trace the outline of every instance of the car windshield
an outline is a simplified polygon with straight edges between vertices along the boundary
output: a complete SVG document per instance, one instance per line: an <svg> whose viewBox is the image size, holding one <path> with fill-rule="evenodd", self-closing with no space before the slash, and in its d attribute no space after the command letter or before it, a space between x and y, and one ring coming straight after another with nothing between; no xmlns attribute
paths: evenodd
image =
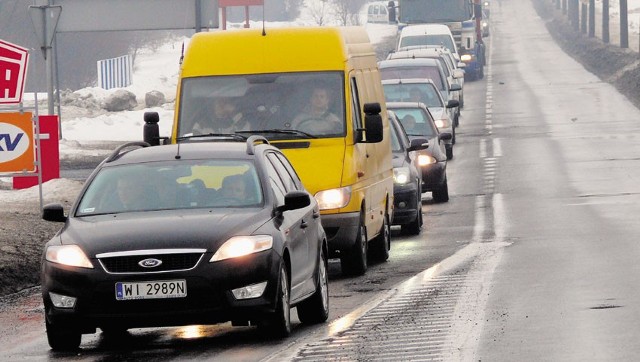
<svg viewBox="0 0 640 362"><path fill-rule="evenodd" d="M422 108L393 108L392 110L395 112L403 127L408 136L412 137L421 136L419 137L431 138L436 136L438 132L429 114Z"/></svg>
<svg viewBox="0 0 640 362"><path fill-rule="evenodd" d="M423 103L428 107L444 107L442 100L432 83L398 83L396 84L383 84L383 88L385 95L386 102L419 102Z"/></svg>
<svg viewBox="0 0 640 362"><path fill-rule="evenodd" d="M435 66L404 66L382 67L380 68L381 80L392 79L398 79L421 78L431 79L439 90L445 90L442 78L438 67L434 65Z"/></svg>
<svg viewBox="0 0 640 362"><path fill-rule="evenodd" d="M453 39L449 35L445 34L433 34L429 35L424 35L406 36L402 37L399 47L418 46L434 46L432 45L443 46L450 50L454 49Z"/></svg>
<svg viewBox="0 0 640 362"><path fill-rule="evenodd" d="M140 164L105 167L92 179L83 196L76 211L76 216L130 212L200 208L256 207L262 204L263 200L261 185L253 163L245 160L198 160L190 161L152 162Z"/></svg>
<svg viewBox="0 0 640 362"><path fill-rule="evenodd" d="M178 137L208 134L226 134L238 132L260 134L269 139L318 138L340 137L346 134L345 116L344 77L342 72L306 72L302 73L282 73L186 78L181 85L181 105L178 117Z"/></svg>

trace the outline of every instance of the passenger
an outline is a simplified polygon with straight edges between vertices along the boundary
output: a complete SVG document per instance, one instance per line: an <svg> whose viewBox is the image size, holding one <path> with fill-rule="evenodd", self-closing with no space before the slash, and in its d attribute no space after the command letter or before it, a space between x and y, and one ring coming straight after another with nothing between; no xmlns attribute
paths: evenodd
<svg viewBox="0 0 640 362"><path fill-rule="evenodd" d="M232 175L224 178L221 187L219 194L219 199L224 201L225 203L230 202L228 203L238 204L243 203L248 199L247 190L245 179L242 175Z"/></svg>
<svg viewBox="0 0 640 362"><path fill-rule="evenodd" d="M124 177L118 179L116 183L116 196L117 198L114 203L109 205L109 211L137 211L154 209L157 205L158 197L157 192L150 186L146 184L144 180L139 180L132 177Z"/></svg>
<svg viewBox="0 0 640 362"><path fill-rule="evenodd" d="M343 123L340 118L329 110L330 102L330 93L328 88L321 86L316 86L312 91L307 106L293 119L292 128L297 129L315 134L326 134L339 133L343 131Z"/></svg>
<svg viewBox="0 0 640 362"><path fill-rule="evenodd" d="M208 133L225 134L233 133L236 131L244 131L250 129L249 121L244 118L242 112L238 111L237 102L229 97L220 97L213 100L213 117L210 115L206 115L197 120L194 125L193 130L195 134L210 134Z"/></svg>

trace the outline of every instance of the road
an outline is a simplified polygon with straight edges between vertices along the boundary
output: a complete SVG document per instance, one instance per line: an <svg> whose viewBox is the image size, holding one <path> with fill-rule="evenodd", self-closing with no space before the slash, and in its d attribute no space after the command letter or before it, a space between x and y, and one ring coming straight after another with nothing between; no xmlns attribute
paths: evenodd
<svg viewBox="0 0 640 362"><path fill-rule="evenodd" d="M555 46L528 0L513 0L492 11L492 33L487 42L489 54L485 80L465 83L465 106L457 133L455 156L448 166L450 202L435 205L427 193L424 198L425 228L418 237L403 237L394 230L390 261L372 265L364 277L341 277L338 261L330 262L330 322L313 328L296 324L291 337L283 341L264 340L251 328L224 325L133 330L121 339L111 340L99 334L83 336L80 352L71 354L52 353L47 344L37 288L5 301L0 309L0 354L3 360L72 360L77 361L128 360L152 361L161 360L279 361L284 360L449 360L453 361L574 360L634 360L639 353L639 257L640 153L640 112L610 86L589 73Z"/></svg>

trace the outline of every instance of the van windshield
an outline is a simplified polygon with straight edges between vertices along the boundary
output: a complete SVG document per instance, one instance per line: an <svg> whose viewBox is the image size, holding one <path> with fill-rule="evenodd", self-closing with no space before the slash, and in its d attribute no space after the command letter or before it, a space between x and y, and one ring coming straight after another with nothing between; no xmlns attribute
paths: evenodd
<svg viewBox="0 0 640 362"><path fill-rule="evenodd" d="M260 134L270 139L313 138L343 137L346 133L345 115L344 76L342 72L326 72L282 73L183 78L181 89L180 108L178 119L178 137L212 134L227 134L239 132L243 134Z"/></svg>

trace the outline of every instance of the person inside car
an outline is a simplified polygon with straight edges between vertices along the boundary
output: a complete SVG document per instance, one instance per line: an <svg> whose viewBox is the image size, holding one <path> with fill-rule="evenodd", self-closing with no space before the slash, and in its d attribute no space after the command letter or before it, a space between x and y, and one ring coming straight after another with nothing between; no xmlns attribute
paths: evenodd
<svg viewBox="0 0 640 362"><path fill-rule="evenodd" d="M196 121L193 128L194 134L210 134L208 133L225 134L233 133L236 131L243 131L251 129L250 128L249 120L245 119L243 113L238 110L237 101L232 99L229 97L218 97L213 100L213 115L209 114L204 116Z"/></svg>
<svg viewBox="0 0 640 362"><path fill-rule="evenodd" d="M343 126L340 118L329 110L330 102L330 92L328 88L321 86L316 86L311 92L307 106L295 117L292 123L292 128L311 133L316 134L338 133L342 131Z"/></svg>

